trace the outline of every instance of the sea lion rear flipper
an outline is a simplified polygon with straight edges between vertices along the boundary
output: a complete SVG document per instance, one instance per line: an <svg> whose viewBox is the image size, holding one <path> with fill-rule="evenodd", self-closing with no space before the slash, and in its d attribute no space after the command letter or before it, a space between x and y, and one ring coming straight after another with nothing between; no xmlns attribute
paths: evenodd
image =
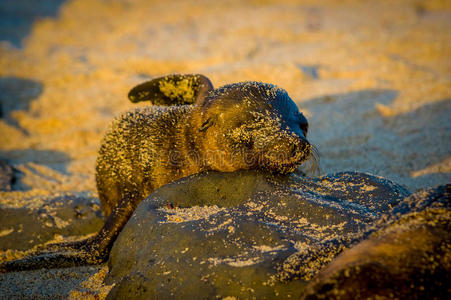
<svg viewBox="0 0 451 300"><path fill-rule="evenodd" d="M76 251L69 251L42 253L35 256L27 257L20 259L11 261L7 261L0 264L0 273L12 272L28 270L32 270L44 268L48 269L51 268L63 268L89 264L95 264L100 262L98 261L89 263L86 259L86 253L78 250Z"/></svg>
<svg viewBox="0 0 451 300"><path fill-rule="evenodd" d="M61 268L102 263L104 259L105 255L101 255L99 251L95 251L92 243L92 239L86 239L81 241L47 245L45 249L41 250L23 258L15 260L0 263L0 273L39 269L44 268Z"/></svg>
<svg viewBox="0 0 451 300"><path fill-rule="evenodd" d="M208 78L199 74L188 74L184 75L178 74L173 74L162 77L156 78L138 85L129 92L128 97L132 102L149 101L155 105L165 105L169 106L174 105L193 104L203 99L209 91L213 90L213 86Z"/></svg>

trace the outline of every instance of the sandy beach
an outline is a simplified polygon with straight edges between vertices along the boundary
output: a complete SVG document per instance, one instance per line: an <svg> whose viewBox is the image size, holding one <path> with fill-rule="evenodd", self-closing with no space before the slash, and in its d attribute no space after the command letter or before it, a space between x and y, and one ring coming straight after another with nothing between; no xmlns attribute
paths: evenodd
<svg viewBox="0 0 451 300"><path fill-rule="evenodd" d="M354 169L385 177L404 186L411 191L451 182L451 3L447 1L350 1L329 0L323 1L220 1L71 0L67 1L45 1L35 8L32 1L3 2L0 6L0 66L0 158L6 160L17 170L18 178L11 191L0 191L0 208L37 208L56 195L97 197L94 177L96 155L107 126L115 116L138 105L128 101L126 95L132 87L151 78L172 73L199 73L207 75L216 87L229 83L252 80L273 83L285 89L310 122L309 139L321 153L321 174ZM108 267L94 266L58 270L0 274L0 287L9 287L0 293L0 297L47 297L104 299L111 287L102 283ZM0 253L1 260L21 254L4 248ZM0 235L21 233L0 230Z"/></svg>

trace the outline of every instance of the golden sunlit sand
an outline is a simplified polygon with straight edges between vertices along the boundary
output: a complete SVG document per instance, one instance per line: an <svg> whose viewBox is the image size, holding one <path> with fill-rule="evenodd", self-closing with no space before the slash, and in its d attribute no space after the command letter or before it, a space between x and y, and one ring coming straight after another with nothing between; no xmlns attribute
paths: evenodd
<svg viewBox="0 0 451 300"><path fill-rule="evenodd" d="M67 193L83 196L96 194L94 175L96 155L107 126L115 116L136 106L126 98L128 91L137 84L154 77L172 73L199 73L207 75L217 87L227 83L252 80L272 83L286 89L310 122L309 140L321 151L321 173L349 170L368 172L388 178L407 187L410 191L451 182L451 59L451 3L447 1L288 1L130 1L73 0L62 3L57 16L36 20L18 48L7 41L0 41L0 98L3 116L0 120L0 158L7 159L21 174L19 185L25 189L0 193L0 207L33 207L35 201L46 201L46 196ZM104 298L109 290L101 281L106 271L105 266L2 275L2 279L28 290L32 295L57 296L73 298ZM45 289L36 288L49 282L53 288Z"/></svg>

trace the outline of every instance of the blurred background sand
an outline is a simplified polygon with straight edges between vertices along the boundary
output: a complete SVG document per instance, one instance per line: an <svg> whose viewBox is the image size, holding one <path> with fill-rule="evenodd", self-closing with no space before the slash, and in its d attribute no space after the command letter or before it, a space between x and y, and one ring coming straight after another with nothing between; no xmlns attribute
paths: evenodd
<svg viewBox="0 0 451 300"><path fill-rule="evenodd" d="M349 170L368 172L388 178L413 190L451 182L451 1L346 1L333 0L317 1L131 1L79 0L11 1L0 1L0 157L9 160L22 174L14 192L0 192L2 202L21 206L36 195L51 195L68 192L78 195L96 195L94 172L96 153L107 126L116 115L135 106L125 96L134 85L151 78L170 73L201 73L207 75L216 87L227 83L252 80L274 83L285 89L310 121L309 138L320 150L322 173Z"/></svg>

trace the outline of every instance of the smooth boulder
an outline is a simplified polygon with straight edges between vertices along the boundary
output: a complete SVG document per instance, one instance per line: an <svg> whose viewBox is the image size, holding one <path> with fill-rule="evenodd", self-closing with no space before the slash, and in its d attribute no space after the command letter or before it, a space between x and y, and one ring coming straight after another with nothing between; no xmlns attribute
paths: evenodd
<svg viewBox="0 0 451 300"><path fill-rule="evenodd" d="M116 241L110 254L108 283L117 283L108 296L111 299L209 298L224 297L252 298L300 297L308 279L364 232L382 216L409 194L406 189L384 178L357 172L343 172L316 178L308 178L295 175L280 177L255 171L241 171L232 173L219 173L213 172L194 175L169 184L158 189L140 204ZM338 245L334 251L325 253L323 245ZM302 257L313 262L305 266L297 258Z"/></svg>
<svg viewBox="0 0 451 300"><path fill-rule="evenodd" d="M344 252L334 260L312 280L306 289L303 299L307 300L320 299L385 299L389 298L404 299L445 299L449 297L449 284L451 277L451 184L418 192L405 199L397 206L375 223L368 238Z"/></svg>

